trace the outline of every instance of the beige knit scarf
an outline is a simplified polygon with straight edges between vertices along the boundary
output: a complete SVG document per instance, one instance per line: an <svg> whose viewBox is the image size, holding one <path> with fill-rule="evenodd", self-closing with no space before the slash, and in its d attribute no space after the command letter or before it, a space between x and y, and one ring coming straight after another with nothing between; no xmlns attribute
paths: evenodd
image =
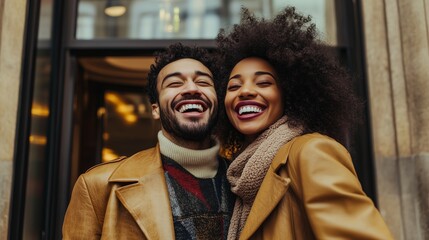
<svg viewBox="0 0 429 240"><path fill-rule="evenodd" d="M286 122L287 118L283 116L260 135L233 161L227 171L227 177L231 185L231 189L237 196L229 229L228 236L228 240L237 240L240 235L261 184L272 161L278 150L283 145L302 132L300 128L290 128Z"/></svg>

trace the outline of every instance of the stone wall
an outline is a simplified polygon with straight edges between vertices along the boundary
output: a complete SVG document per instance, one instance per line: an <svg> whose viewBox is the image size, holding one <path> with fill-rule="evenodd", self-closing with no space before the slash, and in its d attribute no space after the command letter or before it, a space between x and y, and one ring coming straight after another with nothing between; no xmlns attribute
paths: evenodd
<svg viewBox="0 0 429 240"><path fill-rule="evenodd" d="M24 28L26 8L26 0L1 0L0 3L0 114L0 197L0 239L7 239L8 227L9 213L13 159L18 103L23 41Z"/></svg>
<svg viewBox="0 0 429 240"><path fill-rule="evenodd" d="M429 0L399 0L383 1L361 1L363 12L364 38L368 83L376 174L376 178L380 211L397 239L411 239L418 240L429 239L429 64L429 32Z"/></svg>

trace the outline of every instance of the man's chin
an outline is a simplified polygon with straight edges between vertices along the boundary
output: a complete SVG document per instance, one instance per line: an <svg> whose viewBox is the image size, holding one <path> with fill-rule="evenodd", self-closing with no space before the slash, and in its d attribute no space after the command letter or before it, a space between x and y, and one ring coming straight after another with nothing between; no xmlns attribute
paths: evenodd
<svg viewBox="0 0 429 240"><path fill-rule="evenodd" d="M209 112L205 112L201 117L201 115L192 117L192 116L184 114L169 114L161 110L161 123L165 131L171 133L174 137L189 141L201 141L206 139L211 136L211 131L214 125L216 118L209 118Z"/></svg>
<svg viewBox="0 0 429 240"><path fill-rule="evenodd" d="M209 129L208 124L182 124L176 131L176 133L179 137L183 139L188 140L200 141L210 137L211 133L211 129Z"/></svg>
<svg viewBox="0 0 429 240"><path fill-rule="evenodd" d="M190 115L182 115L176 119L182 124L195 124L193 123L202 124L207 124L209 120L209 118L208 116L200 115L194 115L188 114Z"/></svg>

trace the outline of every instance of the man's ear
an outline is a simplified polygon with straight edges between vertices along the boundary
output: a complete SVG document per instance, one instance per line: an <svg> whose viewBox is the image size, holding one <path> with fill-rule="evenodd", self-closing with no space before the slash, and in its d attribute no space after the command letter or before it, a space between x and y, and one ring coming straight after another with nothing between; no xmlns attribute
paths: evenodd
<svg viewBox="0 0 429 240"><path fill-rule="evenodd" d="M152 107L152 117L157 120L158 119L160 118L159 107L157 103L155 103L151 105Z"/></svg>

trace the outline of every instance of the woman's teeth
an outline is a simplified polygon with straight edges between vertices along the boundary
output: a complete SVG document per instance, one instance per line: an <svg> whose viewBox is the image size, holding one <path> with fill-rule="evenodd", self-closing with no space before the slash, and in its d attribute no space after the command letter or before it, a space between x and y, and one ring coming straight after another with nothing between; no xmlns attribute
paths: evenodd
<svg viewBox="0 0 429 240"><path fill-rule="evenodd" d="M240 115L248 113L258 113L262 112L262 109L260 107L256 106L243 106L239 108L239 113L238 111L239 115Z"/></svg>

